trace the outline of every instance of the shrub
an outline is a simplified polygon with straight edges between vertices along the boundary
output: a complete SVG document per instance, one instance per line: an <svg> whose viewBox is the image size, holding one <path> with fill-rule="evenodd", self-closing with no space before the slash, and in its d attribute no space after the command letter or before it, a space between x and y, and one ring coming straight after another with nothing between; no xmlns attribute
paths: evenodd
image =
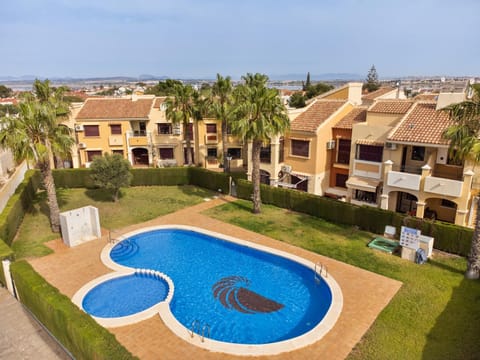
<svg viewBox="0 0 480 360"><path fill-rule="evenodd" d="M129 351L122 346L110 332L98 324L88 315L82 311L65 296L49 284L24 260L11 264L11 270L21 302L26 305L35 316L77 359L135 359Z"/></svg>

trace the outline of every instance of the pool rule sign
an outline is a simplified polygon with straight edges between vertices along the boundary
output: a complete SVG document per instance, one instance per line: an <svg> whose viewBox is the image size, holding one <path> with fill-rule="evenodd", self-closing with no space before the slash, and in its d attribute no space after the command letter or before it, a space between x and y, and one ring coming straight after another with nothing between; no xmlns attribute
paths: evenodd
<svg viewBox="0 0 480 360"><path fill-rule="evenodd" d="M415 250L419 248L419 239L422 231L415 229L402 226L401 228L400 241L401 242L399 242L401 246L410 248Z"/></svg>

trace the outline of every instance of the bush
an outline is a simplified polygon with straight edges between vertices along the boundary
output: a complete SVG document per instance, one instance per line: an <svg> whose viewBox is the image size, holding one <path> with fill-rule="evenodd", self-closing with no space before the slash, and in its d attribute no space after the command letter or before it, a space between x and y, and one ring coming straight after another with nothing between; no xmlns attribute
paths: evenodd
<svg viewBox="0 0 480 360"><path fill-rule="evenodd" d="M11 264L11 270L21 302L26 305L39 321L72 353L75 358L82 359L135 359L132 354L117 341L114 335L104 328L70 301L71 300L49 284L24 260Z"/></svg>

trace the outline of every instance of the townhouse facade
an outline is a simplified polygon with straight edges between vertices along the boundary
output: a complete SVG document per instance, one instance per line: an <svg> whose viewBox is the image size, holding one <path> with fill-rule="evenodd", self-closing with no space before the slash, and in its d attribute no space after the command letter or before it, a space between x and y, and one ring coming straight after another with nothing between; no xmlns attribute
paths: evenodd
<svg viewBox="0 0 480 360"><path fill-rule="evenodd" d="M271 185L306 191L314 194L328 196L362 206L371 206L403 213L422 218L436 219L464 226L472 226L474 219L478 191L480 187L480 174L471 161L456 163L449 155L449 144L442 134L452 123L447 113L441 110L450 104L463 101L466 94L452 93L440 94L414 99L402 99L398 90L394 88L384 89L367 95L359 102L355 84L348 85L321 96L304 109L289 112L291 123L289 132L272 140L265 152L267 161L262 161L261 168L263 182Z"/></svg>
<svg viewBox="0 0 480 360"><path fill-rule="evenodd" d="M82 104L76 104L72 109L72 113L68 126L75 131L76 145L72 152L73 167L88 167L95 156L100 156L104 153L117 153L128 159L133 167L158 167L181 166L187 163L187 150L185 136L187 132L191 142L190 150L192 154L193 164L211 169L219 169L224 145L221 138L221 122L215 119L205 119L196 123L192 122L185 127L181 124L173 124L166 116L166 110L165 97L157 97L145 95L137 95L135 93L127 97L97 98L89 98ZM226 145L229 156L231 169L242 169L247 152L243 149L243 143L230 134Z"/></svg>

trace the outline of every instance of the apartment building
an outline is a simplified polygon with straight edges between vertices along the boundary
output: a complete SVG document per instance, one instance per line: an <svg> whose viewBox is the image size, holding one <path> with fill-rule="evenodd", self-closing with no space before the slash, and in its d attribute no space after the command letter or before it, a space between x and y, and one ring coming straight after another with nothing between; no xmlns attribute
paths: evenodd
<svg viewBox="0 0 480 360"><path fill-rule="evenodd" d="M184 133L188 133L191 143L190 150L192 154L193 163L212 169L219 169L224 145L221 138L221 122L215 119L205 119L196 123L192 122L185 127L181 124L174 124L166 118L166 98L134 94L128 97L96 98L89 98L81 105L73 108L69 126L75 130L76 146L73 152L74 167L88 167L95 156L99 156L106 152L122 154L134 167L155 167L178 166L186 164L187 160L187 151ZM230 135L226 144L232 169L243 168L246 151L243 148L243 142Z"/></svg>

